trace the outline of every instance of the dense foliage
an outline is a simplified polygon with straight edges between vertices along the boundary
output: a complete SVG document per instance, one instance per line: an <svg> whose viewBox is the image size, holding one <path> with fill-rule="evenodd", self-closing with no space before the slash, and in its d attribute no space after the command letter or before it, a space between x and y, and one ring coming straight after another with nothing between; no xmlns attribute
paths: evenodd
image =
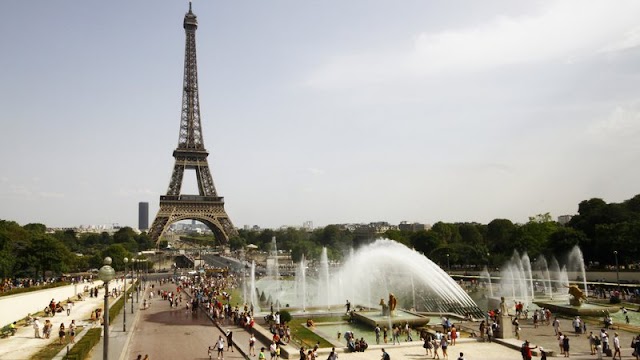
<svg viewBox="0 0 640 360"><path fill-rule="evenodd" d="M637 266L640 257L640 194L621 203L608 203L596 198L580 202L577 213L566 226L555 222L548 213L534 216L523 224L516 224L506 219L495 219L487 224L436 222L430 230L416 232L393 230L380 234L350 230L346 225L331 225L311 231L292 228L259 231L239 230L239 235L230 239L229 245L233 251L254 243L262 251L270 251L272 238L276 236L278 249L290 251L294 261L299 261L303 256L307 259L318 259L323 247L327 248L330 259L339 259L353 249L382 236L402 243L424 254L437 263L454 267L470 265L486 265L499 266L512 255L514 250L521 252L526 250L532 259L540 255L563 255L576 245L581 247L587 264L593 267L611 265L615 262L613 251L617 251L619 264L624 267ZM32 277L37 278L69 272L80 272L101 267L104 256L111 256L115 270L122 270L124 266L122 259L143 250L154 248L146 233L138 234L128 227L120 229L112 235L105 233L76 233L71 230L48 233L44 224L20 225L11 221L0 220L0 277ZM213 238L191 236L182 240L197 246L211 246Z"/></svg>
<svg viewBox="0 0 640 360"><path fill-rule="evenodd" d="M111 256L113 260L112 266L117 270L122 270L124 266L122 259L126 257L133 258L132 254L154 247L145 233L138 234L128 227L120 229L112 235L105 232L100 234L94 233L82 233L78 234L72 230L60 231L48 233L44 224L29 224L22 226L12 221L0 220L0 278L19 277L43 278L67 273L82 272L92 268L101 268L104 256Z"/></svg>
<svg viewBox="0 0 640 360"><path fill-rule="evenodd" d="M272 237L276 236L278 250L291 250L293 261L299 261L302 255L309 259L317 259L323 246L328 248L330 258L339 259L352 247L357 247L378 237L385 237L402 243L422 253L443 266L459 267L469 265L482 266L486 265L499 266L511 257L514 250L521 252L526 251L532 259L540 255L557 257L565 254L576 245L581 246L587 265L594 267L601 267L615 264L613 250L618 251L618 260L623 268L636 266L640 260L640 194L621 203L607 203L600 199L583 200L578 207L578 213L567 225L562 225L553 220L549 213L532 216L525 224L516 224L506 219L495 219L487 224L471 223L452 223L436 222L430 230L413 232L409 231L391 230L379 235L348 230L345 226L331 225L311 232L297 229L250 231L241 230L239 236L231 240L232 249L255 243L262 251L270 251Z"/></svg>

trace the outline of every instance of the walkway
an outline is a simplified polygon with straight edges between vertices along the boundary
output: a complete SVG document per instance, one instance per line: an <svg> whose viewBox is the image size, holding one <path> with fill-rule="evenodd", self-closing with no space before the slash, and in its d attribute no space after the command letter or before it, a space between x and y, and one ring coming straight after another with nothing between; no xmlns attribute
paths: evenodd
<svg viewBox="0 0 640 360"><path fill-rule="evenodd" d="M38 317L43 326L46 319L50 320L53 324L50 339L38 338L34 338L34 330L32 326L19 326L16 335L4 339L0 339L0 359L9 359L14 360L29 359L48 345L59 340L58 331L61 323L64 323L67 330L71 321L75 319L78 326L89 327L93 325L90 320L91 316L91 312L98 308L102 308L104 301L104 293L101 289L97 298L90 298L86 292L84 295L85 300L75 302L68 317L65 312L59 313L52 317ZM51 298L42 298L43 304L48 304ZM10 311L10 309L3 309L3 311ZM27 314L20 314L26 318ZM112 302L115 299L110 298ZM42 336L42 328L40 332Z"/></svg>

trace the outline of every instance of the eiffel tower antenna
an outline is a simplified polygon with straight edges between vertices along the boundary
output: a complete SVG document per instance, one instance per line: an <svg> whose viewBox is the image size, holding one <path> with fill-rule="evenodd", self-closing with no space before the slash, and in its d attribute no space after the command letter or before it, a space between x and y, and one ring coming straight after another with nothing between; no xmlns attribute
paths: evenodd
<svg viewBox="0 0 640 360"><path fill-rule="evenodd" d="M224 198L217 194L207 160L209 154L205 148L202 134L198 88L195 33L198 25L196 16L192 11L191 1L189 3L189 10L184 16L183 26L186 36L182 106L178 145L173 154L175 162L170 182L166 195L160 196L160 208L152 225L149 232L152 241L157 242L161 236L172 223L183 220L198 220L208 226L212 231L218 243L226 244L231 236L238 234L224 208ZM181 193L181 189L185 170L195 170L199 195L185 195Z"/></svg>

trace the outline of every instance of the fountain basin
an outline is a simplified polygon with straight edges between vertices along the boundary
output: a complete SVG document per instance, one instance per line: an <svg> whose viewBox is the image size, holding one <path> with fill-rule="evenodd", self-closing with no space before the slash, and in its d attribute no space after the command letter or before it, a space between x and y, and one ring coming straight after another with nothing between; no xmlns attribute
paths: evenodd
<svg viewBox="0 0 640 360"><path fill-rule="evenodd" d="M590 316L601 317L609 313L615 313L619 311L619 307L593 304L589 303L584 303L580 306L575 306L571 305L566 302L542 301L533 301L537 306L550 309L554 313L572 316Z"/></svg>
<svg viewBox="0 0 640 360"><path fill-rule="evenodd" d="M413 328L425 326L429 323L430 319L431 318L403 310L395 309L395 315L390 317L386 315L382 315L380 311L354 312L354 318L359 322L367 325L375 329L376 324L383 326L391 324L391 326L398 325L403 325L407 323Z"/></svg>

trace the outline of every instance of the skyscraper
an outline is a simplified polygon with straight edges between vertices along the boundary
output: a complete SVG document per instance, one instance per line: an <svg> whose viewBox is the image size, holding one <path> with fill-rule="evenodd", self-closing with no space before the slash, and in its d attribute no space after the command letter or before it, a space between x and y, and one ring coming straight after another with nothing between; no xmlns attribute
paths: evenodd
<svg viewBox="0 0 640 360"><path fill-rule="evenodd" d="M149 228L149 203L147 202L139 202L139 212L138 229L142 231L143 230L148 230Z"/></svg>

